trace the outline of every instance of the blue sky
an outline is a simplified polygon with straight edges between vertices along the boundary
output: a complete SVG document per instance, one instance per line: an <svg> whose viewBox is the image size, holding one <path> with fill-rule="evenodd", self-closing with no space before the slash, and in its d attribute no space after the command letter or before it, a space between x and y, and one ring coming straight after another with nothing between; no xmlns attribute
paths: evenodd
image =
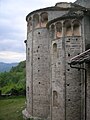
<svg viewBox="0 0 90 120"><path fill-rule="evenodd" d="M27 14L33 11L34 10L39 9L45 7L53 6L58 2L73 2L76 0L0 0L0 62L10 62L8 63L15 62L19 62L26 59L25 56L25 46L24 41L26 38L26 21L25 19Z"/></svg>

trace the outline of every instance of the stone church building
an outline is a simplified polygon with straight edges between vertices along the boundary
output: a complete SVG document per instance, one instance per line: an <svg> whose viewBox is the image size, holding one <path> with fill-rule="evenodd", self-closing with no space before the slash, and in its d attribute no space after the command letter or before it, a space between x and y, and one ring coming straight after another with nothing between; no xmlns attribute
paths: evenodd
<svg viewBox="0 0 90 120"><path fill-rule="evenodd" d="M22 111L24 119L37 120L90 120L90 0L78 0L73 3L62 2L58 3L54 6L36 10L28 14L26 18L27 24L27 40L25 40L26 46L26 109Z"/></svg>

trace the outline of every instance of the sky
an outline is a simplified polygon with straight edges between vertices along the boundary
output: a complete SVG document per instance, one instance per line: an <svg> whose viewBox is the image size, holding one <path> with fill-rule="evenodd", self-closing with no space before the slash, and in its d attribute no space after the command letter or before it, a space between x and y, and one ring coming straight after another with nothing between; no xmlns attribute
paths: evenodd
<svg viewBox="0 0 90 120"><path fill-rule="evenodd" d="M26 15L31 12L37 9L53 6L58 2L75 2L75 0L0 0L0 62L10 63L14 62L18 62L22 61L26 59L26 49L25 45L24 40L26 40L27 36L26 37L27 29L27 25L25 18L26 20Z"/></svg>

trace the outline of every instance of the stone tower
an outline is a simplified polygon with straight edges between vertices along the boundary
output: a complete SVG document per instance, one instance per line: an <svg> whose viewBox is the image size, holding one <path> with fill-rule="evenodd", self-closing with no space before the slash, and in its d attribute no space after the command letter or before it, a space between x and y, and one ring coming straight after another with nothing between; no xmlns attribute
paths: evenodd
<svg viewBox="0 0 90 120"><path fill-rule="evenodd" d="M27 24L27 31L26 50L26 94L27 104L26 108L23 112L23 115L25 119L30 118L32 118L36 120L40 119L51 120L89 120L90 118L90 105L87 109L89 102L86 106L86 97L87 97L85 93L85 78L84 71L79 69L79 68L80 68L81 64L79 64L75 67L78 68L78 69L74 69L70 67L69 63L71 58L81 53L90 46L90 13L89 9L86 8L79 5L78 6L78 1L76 1L77 4L73 3L68 3L64 2L60 3L56 3L56 5L52 7L45 8L34 11L28 14L26 18ZM89 96L88 98L88 102L90 100ZM88 90L86 91L89 91L89 87Z"/></svg>
<svg viewBox="0 0 90 120"><path fill-rule="evenodd" d="M46 118L50 112L50 102L49 98L50 80L50 68L49 49L49 37L48 32L45 26L47 21L48 21L48 17L47 12L44 12L42 10L36 11L35 11L28 15L26 19L27 21L27 56L26 64L27 74L27 82L26 80L27 88L26 86L27 92L27 110L32 117L33 115L39 117Z"/></svg>

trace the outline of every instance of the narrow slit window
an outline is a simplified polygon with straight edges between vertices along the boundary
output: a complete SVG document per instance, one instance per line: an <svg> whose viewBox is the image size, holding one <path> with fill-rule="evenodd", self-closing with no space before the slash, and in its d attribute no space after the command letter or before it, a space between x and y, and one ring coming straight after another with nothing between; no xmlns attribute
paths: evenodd
<svg viewBox="0 0 90 120"><path fill-rule="evenodd" d="M57 91L53 91L53 106L56 107L58 106L58 95Z"/></svg>
<svg viewBox="0 0 90 120"><path fill-rule="evenodd" d="M56 58L57 58L57 44L55 42L53 45L53 57Z"/></svg>

